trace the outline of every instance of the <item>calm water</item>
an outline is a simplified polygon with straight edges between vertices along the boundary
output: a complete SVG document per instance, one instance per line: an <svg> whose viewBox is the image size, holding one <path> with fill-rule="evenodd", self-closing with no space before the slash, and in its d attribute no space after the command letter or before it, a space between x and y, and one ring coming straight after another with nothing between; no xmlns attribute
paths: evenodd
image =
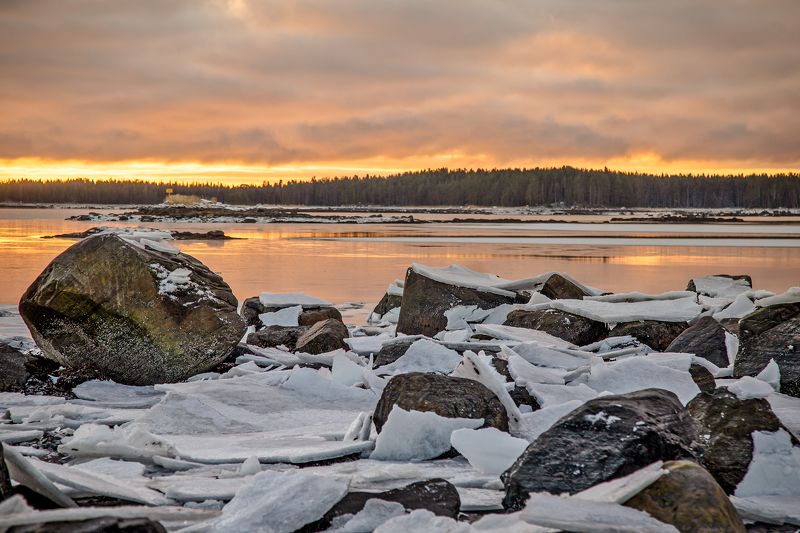
<svg viewBox="0 0 800 533"><path fill-rule="evenodd" d="M437 266L457 264L511 278L527 277L550 270L565 271L589 284L610 291L636 290L654 292L685 288L690 277L718 273L747 273L753 276L754 286L778 292L800 284L800 224L788 222L766 225L651 225L629 224L602 225L587 223L604 220L595 216L560 217L571 221L563 224L499 224L490 222L475 224L378 225L320 224L147 224L158 228L202 231L221 229L242 241L180 241L175 243L185 252L195 256L224 277L240 300L266 290L278 292L303 291L338 303L353 302L376 303L391 280L402 277L412 261ZM45 235L87 230L99 223L63 220L68 216L90 211L71 209L0 209L0 304L13 304L46 265L75 240L40 238ZM353 319L363 318L366 309L351 315ZM125 222L104 224L124 227Z"/></svg>

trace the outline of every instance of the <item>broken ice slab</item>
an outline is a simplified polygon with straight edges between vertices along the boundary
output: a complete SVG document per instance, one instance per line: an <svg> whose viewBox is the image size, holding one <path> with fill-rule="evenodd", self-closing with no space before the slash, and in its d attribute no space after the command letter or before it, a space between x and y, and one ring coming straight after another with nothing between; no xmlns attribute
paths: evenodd
<svg viewBox="0 0 800 533"><path fill-rule="evenodd" d="M88 507L39 511L25 511L0 515L0 531L17 526L58 522L76 522L103 517L111 517L131 519L136 518L145 518L163 523L169 523L172 529L177 529L181 526L188 526L203 521L211 519L219 515L218 511L203 510L180 507L110 506L104 507Z"/></svg>
<svg viewBox="0 0 800 533"><path fill-rule="evenodd" d="M756 496L744 497L730 496L730 500L743 520L755 521L778 525L789 524L800 527L800 499L796 496Z"/></svg>
<svg viewBox="0 0 800 533"><path fill-rule="evenodd" d="M261 463L286 463L299 464L332 459L370 451L374 446L373 441L350 441L332 440L321 436L282 432L257 432L251 433L216 435L209 434L189 435L173 435L168 437L169 442L173 445L176 456L184 460L208 464L217 464L241 462L253 456L257 457Z"/></svg>
<svg viewBox="0 0 800 533"><path fill-rule="evenodd" d="M503 511L502 501L505 495L505 491L488 489L456 487L460 498L460 512L467 512Z"/></svg>
<svg viewBox="0 0 800 533"><path fill-rule="evenodd" d="M41 405L12 406L7 409L8 418L15 423L24 423L30 426L34 425L41 429L53 429L59 427L66 427L74 429L86 423L94 423L112 426L121 424L135 420L146 411L142 409L126 409L95 407L79 405L70 402L61 404Z"/></svg>
<svg viewBox="0 0 800 533"><path fill-rule="evenodd" d="M0 442L8 444L13 444L35 440L39 439L43 436L43 432L40 430L13 430L14 425L10 425L10 429L6 429L0 424Z"/></svg>
<svg viewBox="0 0 800 533"><path fill-rule="evenodd" d="M73 389L73 393L79 399L70 403L101 407L132 408L146 408L156 404L164 396L164 392L155 390L154 386L135 386L119 384L112 381L96 380L91 380L80 384Z"/></svg>
<svg viewBox="0 0 800 533"><path fill-rule="evenodd" d="M63 507L76 507L75 502L65 494L37 468L33 464L30 459L24 457L12 447L8 446L3 446L3 453L5 460L11 479L19 484L23 485ZM2 525L2 521L0 518L0 531L3 531Z"/></svg>

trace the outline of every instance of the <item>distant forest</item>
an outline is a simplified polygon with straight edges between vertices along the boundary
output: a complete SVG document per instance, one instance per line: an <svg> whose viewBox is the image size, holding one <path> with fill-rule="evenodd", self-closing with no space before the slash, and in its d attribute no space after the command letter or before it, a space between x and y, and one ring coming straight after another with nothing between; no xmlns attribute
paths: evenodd
<svg viewBox="0 0 800 533"><path fill-rule="evenodd" d="M417 205L533 206L563 204L570 206L598 207L731 208L800 208L800 174L714 176L698 175L655 175L563 167L543 169L448 170L442 169L410 172L389 176L345 177L304 181L282 181L271 184L232 186L209 183L157 183L145 181L97 181L82 179L41 182L32 180L16 180L0 183L0 203L152 204L163 203L168 188L176 194L194 195L230 204L363 205L412 206Z"/></svg>

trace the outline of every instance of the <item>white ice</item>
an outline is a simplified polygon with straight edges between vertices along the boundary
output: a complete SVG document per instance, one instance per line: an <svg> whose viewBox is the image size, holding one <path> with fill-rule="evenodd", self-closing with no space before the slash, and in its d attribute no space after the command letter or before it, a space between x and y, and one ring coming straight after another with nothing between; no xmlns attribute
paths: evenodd
<svg viewBox="0 0 800 533"><path fill-rule="evenodd" d="M149 407L159 402L165 393L155 390L153 386L135 386L119 384L112 381L90 380L80 384L73 389L73 393L77 398L91 402L84 405L101 405L107 407L142 408Z"/></svg>
<svg viewBox="0 0 800 533"><path fill-rule="evenodd" d="M530 363L506 347L503 347L501 353L505 353L508 358L508 370L517 385L525 387L527 383L564 384L564 376L566 372L537 366Z"/></svg>
<svg viewBox="0 0 800 533"><path fill-rule="evenodd" d="M739 319L749 314L755 310L755 306L751 300L746 295L742 294L742 295L737 296L733 302L722 310L713 314L713 317L718 320L733 318Z"/></svg>
<svg viewBox="0 0 800 533"><path fill-rule="evenodd" d="M491 274L477 272L458 265L454 265L442 268L430 267L416 263L410 266L415 273L433 280L450 285L478 290L511 298L516 297L513 291L501 289L496 287L509 283L510 281Z"/></svg>
<svg viewBox="0 0 800 533"><path fill-rule="evenodd" d="M523 413L523 418L521 426L515 433L517 435L531 442L535 440L543 433L549 429L560 419L582 405L585 400L575 399L563 403L559 403L544 407L530 413Z"/></svg>
<svg viewBox="0 0 800 533"><path fill-rule="evenodd" d="M795 303L800 302L800 287L792 287L783 293L776 295L759 299L754 303L759 307L767 307L773 305Z"/></svg>
<svg viewBox="0 0 800 533"><path fill-rule="evenodd" d="M365 368L364 366L355 362L343 352L334 355L331 370L331 379L344 386L348 387L362 384L364 380L363 375Z"/></svg>
<svg viewBox="0 0 800 533"><path fill-rule="evenodd" d="M505 378L497 372L491 363L492 358L481 351L477 354L472 351L468 350L464 352L462 364L455 369L451 375L477 381L493 392L503 405L507 414L510 429L514 429L521 423L521 412L509 394Z"/></svg>
<svg viewBox="0 0 800 533"><path fill-rule="evenodd" d="M529 441L515 437L492 427L480 429L460 429L452 432L450 440L453 448L466 458L475 468L484 473L499 475L509 468L528 446Z"/></svg>
<svg viewBox="0 0 800 533"><path fill-rule="evenodd" d="M375 443L375 449L369 458L379 460L389 460L422 461L435 458L447 452L451 447L450 439L452 432L458 429L467 428L475 429L483 425L484 419L456 418L443 417L433 412L408 411L395 405L390 412Z"/></svg>
<svg viewBox="0 0 800 533"><path fill-rule="evenodd" d="M548 304L529 306L534 309L539 308L550 308L557 309L608 324L629 322L645 320L654 320L668 322L687 322L699 316L704 309L696 303L695 298L688 297L674 300L658 300L634 302L619 302L615 303L586 300L575 300L569 299L555 300Z"/></svg>
<svg viewBox="0 0 800 533"><path fill-rule="evenodd" d="M773 388L775 392L780 392L780 369L777 363L771 358L770 361L755 378L770 384L770 385Z"/></svg>
<svg viewBox="0 0 800 533"><path fill-rule="evenodd" d="M753 443L753 457L747 472L745 476L737 486L734 494L739 497L760 496L794 496L800 504L800 447L793 446L790 435L783 428L775 432L766 432L756 431L752 433Z"/></svg>
<svg viewBox="0 0 800 533"><path fill-rule="evenodd" d="M380 350L384 342L389 341L395 337L390 333L386 332L376 335L354 337L350 337L343 340L349 346L351 350L361 355L369 356L371 354L377 354Z"/></svg>
<svg viewBox="0 0 800 533"><path fill-rule="evenodd" d="M415 532L438 533L469 533L471 529L470 524L463 522L458 522L448 517L438 516L429 511L419 509L407 514L393 518L385 522L375 529L375 533L404 533Z"/></svg>
<svg viewBox="0 0 800 533"><path fill-rule="evenodd" d="M450 331L468 328L470 324L481 322L488 317L492 310L485 310L480 308L476 305L464 306L466 305L460 305L451 308L443 313L447 319L446 330Z"/></svg>
<svg viewBox="0 0 800 533"><path fill-rule="evenodd" d="M285 293L262 292L259 297L260 303L266 307L286 307L297 306L314 308L324 306L332 306L330 302L311 296L301 292Z"/></svg>
<svg viewBox="0 0 800 533"><path fill-rule="evenodd" d="M521 343L526 342L536 342L545 346L559 348L576 348L574 345L564 340L539 330L494 324L476 324L475 329L476 333L490 336L500 340L507 340Z"/></svg>
<svg viewBox="0 0 800 533"><path fill-rule="evenodd" d="M775 392L772 385L764 381L748 376L744 376L728 386L728 390L736 395L739 399L743 400L755 398L766 398Z"/></svg>
<svg viewBox="0 0 800 533"><path fill-rule="evenodd" d="M649 294L634 291L622 293L614 293L606 295L590 296L584 297L584 300L588 300L613 303L626 302L636 302L662 300L675 300L689 297L694 298L696 297L695 293L688 291L670 291L659 294Z"/></svg>
<svg viewBox="0 0 800 533"><path fill-rule="evenodd" d="M704 277L693 278L693 280L697 293L706 295L712 297L722 297L735 298L742 293L750 291L752 286L744 279L734 279L722 276L706 276Z"/></svg>
<svg viewBox="0 0 800 533"><path fill-rule="evenodd" d="M294 327L298 326L299 315L302 313L303 307L297 304L296 306L286 307L273 312L262 313L258 315L261 322L264 326L275 326Z"/></svg>
<svg viewBox="0 0 800 533"><path fill-rule="evenodd" d="M394 375L411 372L422 372L451 373L463 359L457 352L431 340L423 338L412 343L404 354L394 362L377 369L377 373L385 375Z"/></svg>
<svg viewBox="0 0 800 533"><path fill-rule="evenodd" d="M594 359L595 355L587 351L558 348L553 348L537 342L524 342L513 347L513 351L525 360L537 366L562 369L567 370L573 370L591 363Z"/></svg>
<svg viewBox="0 0 800 533"><path fill-rule="evenodd" d="M332 526L329 531L340 533L371 533L379 526L388 520L394 517L404 515L406 511L402 504L395 502L390 502L374 498L366 501L365 505L359 512L354 515L347 515L338 517L332 522Z"/></svg>
<svg viewBox="0 0 800 533"><path fill-rule="evenodd" d="M583 402L596 398L599 392L593 388L582 383L575 385L560 385L531 383L527 383L526 387L529 392L537 401L541 407L548 407L557 405L576 400Z"/></svg>
<svg viewBox="0 0 800 533"><path fill-rule="evenodd" d="M631 357L616 362L594 365L588 378L588 386L597 391L606 391L616 394L622 394L649 388L660 388L674 392L683 404L685 405L700 392L699 388L687 371L682 371L653 362L650 357Z"/></svg>

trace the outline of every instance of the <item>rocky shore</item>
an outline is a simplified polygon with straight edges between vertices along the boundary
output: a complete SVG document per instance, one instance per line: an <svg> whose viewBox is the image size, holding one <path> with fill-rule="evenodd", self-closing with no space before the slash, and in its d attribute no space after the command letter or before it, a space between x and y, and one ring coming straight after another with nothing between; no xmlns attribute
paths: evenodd
<svg viewBox="0 0 800 533"><path fill-rule="evenodd" d="M145 229L92 231L49 264L22 297L18 310L32 337L0 340L0 531L109 531L574 532L701 532L798 531L800 516L800 287L776 294L754 288L749 276L738 273L690 278L685 287L661 294L607 293L563 273L551 272L513 280L464 268L411 265L403 279L392 281L365 325L344 324L340 305L302 293L264 292L238 303L224 279L168 243L176 235Z"/></svg>

